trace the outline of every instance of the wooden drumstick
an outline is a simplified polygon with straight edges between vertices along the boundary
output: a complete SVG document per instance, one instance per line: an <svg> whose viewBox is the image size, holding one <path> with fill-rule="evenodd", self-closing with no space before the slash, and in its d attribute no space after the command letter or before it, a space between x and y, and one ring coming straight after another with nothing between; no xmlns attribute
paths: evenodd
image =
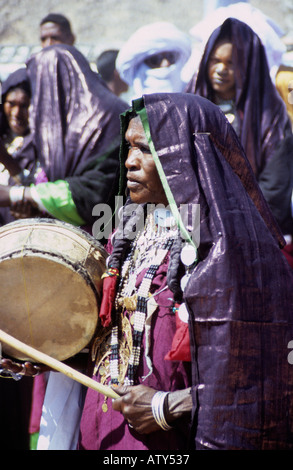
<svg viewBox="0 0 293 470"><path fill-rule="evenodd" d="M109 387L101 384L61 362L44 353L43 353L20 341L0 329L0 342L7 344L25 355L25 356L35 360L39 363L46 365L55 370L60 372L74 380L106 396L114 399L120 396Z"/></svg>

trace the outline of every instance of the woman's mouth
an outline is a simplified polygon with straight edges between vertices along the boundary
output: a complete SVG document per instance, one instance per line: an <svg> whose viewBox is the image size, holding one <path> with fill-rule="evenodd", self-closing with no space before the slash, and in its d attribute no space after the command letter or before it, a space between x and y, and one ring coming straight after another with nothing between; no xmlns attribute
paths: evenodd
<svg viewBox="0 0 293 470"><path fill-rule="evenodd" d="M127 184L128 189L130 190L134 190L141 186L141 184L137 181L128 179Z"/></svg>

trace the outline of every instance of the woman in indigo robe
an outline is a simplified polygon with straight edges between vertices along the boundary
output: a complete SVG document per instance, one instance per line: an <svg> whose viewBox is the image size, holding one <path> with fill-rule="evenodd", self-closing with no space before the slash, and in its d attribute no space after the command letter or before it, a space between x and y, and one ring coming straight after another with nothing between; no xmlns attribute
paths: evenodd
<svg viewBox="0 0 293 470"><path fill-rule="evenodd" d="M293 139L290 121L285 105L271 79L265 49L258 36L248 25L234 18L229 18L211 34L206 46L198 70L189 84L187 91L205 97L220 106L237 133L263 193L284 235L293 236L293 223L291 209L291 200L293 181Z"/></svg>
<svg viewBox="0 0 293 470"><path fill-rule="evenodd" d="M113 401L90 389L87 393L81 422L80 449L137 450L252 449L293 449L293 375L288 346L293 337L293 315L292 272L281 251L284 239L258 186L255 177L234 131L218 107L206 99L188 94L153 94L133 102L133 109L122 116L122 138L121 160L126 163L121 175L121 191L127 185L129 196L118 228L112 240L100 314L101 327L92 348L93 376L102 383L110 385L121 396ZM200 215L193 217L192 213L197 207Z"/></svg>
<svg viewBox="0 0 293 470"><path fill-rule="evenodd" d="M101 203L113 204L117 181L116 176L119 163L119 137L120 131L119 114L126 109L126 105L108 90L98 75L91 69L89 64L82 54L72 46L56 45L44 49L30 59L27 64L27 71L32 92L32 105L30 111L30 140L18 154L20 169L26 168L30 170L30 178L21 180L22 185L12 189L8 186L0 186L0 204L4 206L29 201L45 216L50 216L80 226L91 225L95 219L92 213L94 205Z"/></svg>

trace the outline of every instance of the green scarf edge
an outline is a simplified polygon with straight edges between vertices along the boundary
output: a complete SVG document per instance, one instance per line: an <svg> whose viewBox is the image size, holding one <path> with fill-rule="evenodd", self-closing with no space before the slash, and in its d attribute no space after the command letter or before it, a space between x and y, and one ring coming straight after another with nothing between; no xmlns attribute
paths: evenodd
<svg viewBox="0 0 293 470"><path fill-rule="evenodd" d="M172 192L169 185L161 163L154 145L151 135L148 117L146 108L144 104L143 97L134 101L133 102L133 110L139 115L143 125L144 131L145 131L150 148L153 157L168 201L171 211L176 221L178 227L181 232L184 236L185 241L191 244L196 250L197 248L189 233L185 227L176 203Z"/></svg>

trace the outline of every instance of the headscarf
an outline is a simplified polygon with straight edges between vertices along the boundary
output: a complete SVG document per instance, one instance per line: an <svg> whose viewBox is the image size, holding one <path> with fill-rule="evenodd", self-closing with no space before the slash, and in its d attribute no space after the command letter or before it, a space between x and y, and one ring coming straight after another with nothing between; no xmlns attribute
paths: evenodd
<svg viewBox="0 0 293 470"><path fill-rule="evenodd" d="M183 66L187 61L191 53L191 42L188 36L173 25L167 22L156 22L139 28L127 41L121 48L116 60L116 67L121 77L128 85L133 87L135 97L139 97L143 94L157 92L178 92L182 91L185 85L181 77L181 71ZM178 56L176 63L168 67L151 69L143 62L149 57L155 54L168 51L175 52Z"/></svg>
<svg viewBox="0 0 293 470"><path fill-rule="evenodd" d="M229 18L213 32L208 41L199 67L195 87L191 92L212 100L212 90L207 78L207 68L210 55L219 39L230 37L229 41L234 45L232 55L236 88L236 97L235 102L237 115L240 121L240 140L257 178L279 143L287 134L291 134L290 124L284 103L280 97L270 77L264 48L259 38L248 25L234 18Z"/></svg>
<svg viewBox="0 0 293 470"><path fill-rule="evenodd" d="M228 18L235 18L247 24L260 38L264 46L268 62L270 72L273 79L279 66L282 62L282 55L286 52L286 48L281 38L285 34L277 23L271 18L267 16L260 10L252 5L248 2L236 2L236 3L217 8L211 12L201 21L192 28L190 32L194 39L201 42L204 46L212 32L217 28Z"/></svg>
<svg viewBox="0 0 293 470"><path fill-rule="evenodd" d="M0 136L3 137L9 129L8 123L4 111L3 106L8 92L16 88L19 88L26 92L29 97L31 96L31 91L28 77L26 68L21 68L10 74L6 80L2 84L1 94L0 115Z"/></svg>
<svg viewBox="0 0 293 470"><path fill-rule="evenodd" d="M31 161L37 160L47 175L49 181L66 180L69 184L73 199L80 214L89 222L91 218L92 210L95 204L107 202L119 163L119 141L120 129L119 116L128 106L108 90L96 72L91 70L90 65L82 54L72 46L62 45L56 45L43 49L28 60L27 67L32 90L32 108L30 114L30 124L32 145L18 156Z"/></svg>
<svg viewBox="0 0 293 470"><path fill-rule="evenodd" d="M142 101L133 102L133 107L141 118L158 171L174 216L179 221L176 208L186 204L200 204L200 241L198 247L198 262L193 271L182 296L189 313L189 328L193 374L193 399L194 449L248 449L252 450L293 448L293 381L292 366L287 359L289 342L293 337L293 314L292 271L281 252L282 236L259 189L252 171L234 131L218 107L204 98L187 94L154 94L144 96ZM125 247L129 242L121 236L123 225L130 227L135 219L131 217L121 221L109 265L119 269L125 255ZM122 129L126 128L129 121L129 113L122 119ZM122 144L121 162L125 161L127 151ZM185 229L190 235L192 228L185 222ZM175 272L172 265L173 275L178 278L180 269Z"/></svg>

